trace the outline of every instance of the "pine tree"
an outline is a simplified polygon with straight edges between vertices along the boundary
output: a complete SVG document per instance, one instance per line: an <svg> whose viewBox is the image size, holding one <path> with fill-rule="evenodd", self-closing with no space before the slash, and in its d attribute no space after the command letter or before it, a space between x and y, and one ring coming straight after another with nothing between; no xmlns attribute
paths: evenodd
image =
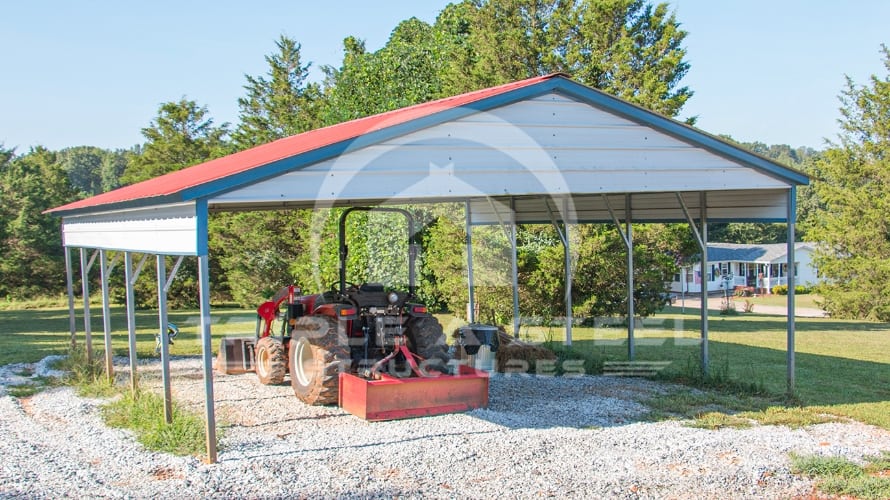
<svg viewBox="0 0 890 500"><path fill-rule="evenodd" d="M825 283L820 287L824 298L824 306L834 317L863 318L890 322L890 199L887 195L890 190L890 50L883 45L884 65L888 73L882 78L873 75L868 85L858 86L848 76L846 86L841 95L841 131L839 144L833 144L816 165L815 191L825 211L813 219L811 234L820 244L814 261Z"/></svg>

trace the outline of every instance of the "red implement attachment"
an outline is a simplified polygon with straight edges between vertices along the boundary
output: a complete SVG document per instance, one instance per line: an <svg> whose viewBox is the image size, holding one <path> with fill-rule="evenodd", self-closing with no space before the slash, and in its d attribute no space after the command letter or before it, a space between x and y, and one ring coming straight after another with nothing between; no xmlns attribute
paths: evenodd
<svg viewBox="0 0 890 500"><path fill-rule="evenodd" d="M489 373L464 365L458 365L459 371L458 375L443 375L432 377L397 378L384 374L380 380L369 380L347 373L340 373L339 378L339 406L358 417L371 421L378 421L427 416L465 411L488 406Z"/></svg>

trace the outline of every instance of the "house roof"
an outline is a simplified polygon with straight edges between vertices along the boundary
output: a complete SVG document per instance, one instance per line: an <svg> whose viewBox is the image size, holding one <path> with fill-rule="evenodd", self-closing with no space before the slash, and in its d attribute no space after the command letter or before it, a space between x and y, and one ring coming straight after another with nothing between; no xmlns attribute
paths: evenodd
<svg viewBox="0 0 890 500"><path fill-rule="evenodd" d="M724 243L708 243L708 260L711 262L744 262L771 263L780 260L784 263L787 252L787 244L783 243L773 244L746 244ZM815 248L815 244L807 242L799 242L795 244L796 251L805 248L811 250Z"/></svg>
<svg viewBox="0 0 890 500"><path fill-rule="evenodd" d="M340 154L476 113L489 110L554 92L567 95L610 113L641 124L776 179L789 186L808 184L807 176L706 133L576 82L561 74L550 74L404 108L302 133L115 190L54 208L46 212L67 215L111 211L201 200L238 189L336 157Z"/></svg>

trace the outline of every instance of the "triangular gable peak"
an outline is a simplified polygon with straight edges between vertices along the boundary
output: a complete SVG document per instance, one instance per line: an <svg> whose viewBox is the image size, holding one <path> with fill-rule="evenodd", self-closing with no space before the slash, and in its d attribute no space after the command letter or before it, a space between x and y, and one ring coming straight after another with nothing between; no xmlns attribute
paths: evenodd
<svg viewBox="0 0 890 500"><path fill-rule="evenodd" d="M203 200L218 208L256 208L268 206L310 206L316 202L425 200L483 196L553 195L789 188L807 182L806 176L682 124L577 83L561 75L547 75L414 106L304 133L51 210L62 214Z"/></svg>
<svg viewBox="0 0 890 500"><path fill-rule="evenodd" d="M459 118L345 152L334 158L309 164L267 180L208 198L211 208L307 206L329 206L345 200L381 203L409 203L435 199L495 197L559 197L612 193L645 193L787 189L790 182L772 172L726 158L699 145L690 144L667 133L606 111L558 90Z"/></svg>

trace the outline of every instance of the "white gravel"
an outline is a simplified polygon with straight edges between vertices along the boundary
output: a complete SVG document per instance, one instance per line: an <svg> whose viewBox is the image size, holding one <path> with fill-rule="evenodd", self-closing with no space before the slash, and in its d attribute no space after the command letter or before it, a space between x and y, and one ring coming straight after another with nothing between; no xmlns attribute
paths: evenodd
<svg viewBox="0 0 890 500"><path fill-rule="evenodd" d="M215 377L217 416L223 424L219 463L211 466L191 457L178 457L145 451L127 431L105 428L98 413L103 401L76 397L70 388L54 388L20 400L0 393L0 497L57 498L61 497L166 498L220 497L275 498L526 498L549 497L592 498L778 498L811 494L813 481L790 474L788 453L835 455L857 460L890 449L890 432L858 423L830 423L799 430L770 426L712 431L687 427L681 422L640 422L646 409L639 400L671 387L644 380L601 377L565 378L497 375L491 379L490 408L467 413L369 424L335 407L307 407L295 399L289 386L261 386L252 374ZM203 385L199 360L193 358L174 359L174 399L203 413ZM0 387L14 383L35 365L0 366ZM147 385L159 373L156 360L139 367ZM126 359L117 370L125 372Z"/></svg>

